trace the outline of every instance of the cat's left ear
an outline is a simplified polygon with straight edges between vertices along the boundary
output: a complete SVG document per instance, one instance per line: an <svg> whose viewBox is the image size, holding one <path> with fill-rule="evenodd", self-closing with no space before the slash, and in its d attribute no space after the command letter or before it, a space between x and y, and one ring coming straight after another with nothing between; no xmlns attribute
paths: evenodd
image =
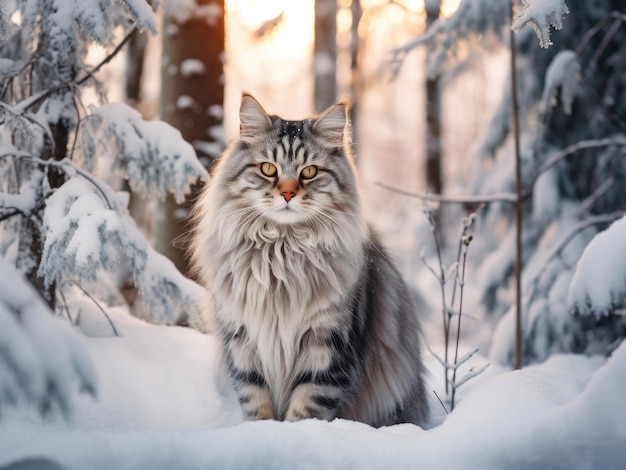
<svg viewBox="0 0 626 470"><path fill-rule="evenodd" d="M323 140L327 144L332 147L338 147L342 146L344 135L347 131L348 123L348 106L343 103L339 103L328 108L317 120L313 125L313 129Z"/></svg>
<svg viewBox="0 0 626 470"><path fill-rule="evenodd" d="M271 130L272 124L271 119L257 100L250 95L244 93L242 97L239 116L240 118L240 135L243 137L253 137Z"/></svg>

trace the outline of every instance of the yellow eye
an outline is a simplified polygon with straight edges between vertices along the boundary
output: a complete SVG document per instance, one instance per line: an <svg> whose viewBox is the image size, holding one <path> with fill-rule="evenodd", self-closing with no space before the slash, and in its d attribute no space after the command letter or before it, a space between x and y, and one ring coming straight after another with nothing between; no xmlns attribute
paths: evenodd
<svg viewBox="0 0 626 470"><path fill-rule="evenodd" d="M265 162L261 164L261 171L265 176L270 177L275 176L277 172L277 170L276 166L271 163L267 162Z"/></svg>
<svg viewBox="0 0 626 470"><path fill-rule="evenodd" d="M317 167L312 165L313 166L308 166L304 168L301 172L301 174L302 178L306 179L310 179L316 176L317 172Z"/></svg>

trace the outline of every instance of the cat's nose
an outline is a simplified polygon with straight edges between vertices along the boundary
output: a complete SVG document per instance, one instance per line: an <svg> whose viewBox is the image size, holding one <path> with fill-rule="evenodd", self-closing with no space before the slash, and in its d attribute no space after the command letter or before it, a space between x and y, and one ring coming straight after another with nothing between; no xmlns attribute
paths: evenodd
<svg viewBox="0 0 626 470"><path fill-rule="evenodd" d="M296 194L297 193L288 191L290 192L284 191L286 192L281 192L281 194L288 203Z"/></svg>
<svg viewBox="0 0 626 470"><path fill-rule="evenodd" d="M294 179L288 179L279 182L278 187L279 194L284 198L287 203L294 197L295 197L299 190L299 183Z"/></svg>

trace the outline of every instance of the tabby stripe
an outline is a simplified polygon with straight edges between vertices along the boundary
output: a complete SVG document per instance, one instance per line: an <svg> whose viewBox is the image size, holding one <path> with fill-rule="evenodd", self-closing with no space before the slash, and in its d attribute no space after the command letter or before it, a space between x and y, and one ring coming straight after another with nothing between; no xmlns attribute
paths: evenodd
<svg viewBox="0 0 626 470"><path fill-rule="evenodd" d="M341 182L339 177L335 171L325 168L319 168L318 171L324 172L330 174L335 181L337 185L340 189L344 189L345 187Z"/></svg>
<svg viewBox="0 0 626 470"><path fill-rule="evenodd" d="M240 395L238 398L241 405L245 405L251 402L252 400L252 396L248 395Z"/></svg>
<svg viewBox="0 0 626 470"><path fill-rule="evenodd" d="M299 143L297 147L295 149L293 154L295 158L297 158L300 152L304 147L304 145L303 143Z"/></svg>
<svg viewBox="0 0 626 470"><path fill-rule="evenodd" d="M324 386L333 386L343 388L348 387L351 382L351 377L344 369L341 364L339 364L321 373L317 371L314 375L311 371L300 373L294 381L292 390L298 386L304 384L311 383Z"/></svg>
<svg viewBox="0 0 626 470"><path fill-rule="evenodd" d="M312 398L313 402L318 405L325 408L332 410L336 408L339 404L339 400L340 399L321 395L314 395Z"/></svg>
<svg viewBox="0 0 626 470"><path fill-rule="evenodd" d="M277 162L278 150L278 148L277 147L273 147L272 152L272 158L274 162Z"/></svg>
<svg viewBox="0 0 626 470"><path fill-rule="evenodd" d="M255 167L256 165L257 164L250 163L248 164L247 164L238 171L235 176L231 177L229 180L229 182L233 182L237 180L245 171L252 167Z"/></svg>
<svg viewBox="0 0 626 470"><path fill-rule="evenodd" d="M266 384L264 377L260 373L256 371L246 371L239 369L234 366L231 366L231 374L234 380L248 384L255 385L261 387Z"/></svg>

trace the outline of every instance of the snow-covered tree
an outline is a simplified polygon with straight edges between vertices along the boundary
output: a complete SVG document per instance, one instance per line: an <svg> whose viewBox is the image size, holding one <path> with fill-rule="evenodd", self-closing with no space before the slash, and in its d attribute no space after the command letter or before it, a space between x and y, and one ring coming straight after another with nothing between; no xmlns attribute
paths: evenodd
<svg viewBox="0 0 626 470"><path fill-rule="evenodd" d="M182 276L167 259L153 251L127 212L128 194L114 191L107 181L107 174L98 174L98 160L107 159L120 176L127 179L131 188L149 197L162 199L170 193L181 202L196 178L207 176L193 149L173 127L161 122L146 122L128 106L117 103L85 108L81 96L82 88L92 86L104 97L96 73L139 31L157 34L156 18L146 0L11 0L0 5L0 185L0 256L2 263L0 305L4 305L0 319L0 368L10 368L16 379L8 378L0 393L0 405L21 390L37 404L57 402L62 410L67 409L68 378L74 372L89 391L96 387L88 367L80 361L81 351L71 336L45 320L48 310L73 318L68 308L74 295L86 295L93 303L121 301L118 286L120 277L131 276L143 296L148 318L168 324L180 321L192 313L201 288ZM85 62L87 49L96 45L107 49L108 57L92 69ZM13 291L22 289L23 275L46 302L25 298ZM49 328L49 338L42 342L42 328ZM51 356L47 362L36 363L35 357ZM22 355L10 351L19 345Z"/></svg>
<svg viewBox="0 0 626 470"><path fill-rule="evenodd" d="M626 188L619 182L626 178L626 77L622 70L626 54L626 17L623 12L623 2L616 0L526 0L514 2L515 12L511 19L509 0L463 0L454 15L433 25L426 34L394 51L395 58L400 59L415 46L428 43L435 49L430 58L431 73L441 73L464 58L454 55L461 40L471 39L487 46L502 44L508 47L509 29L514 28L521 141L522 181L524 203L522 327L525 363L542 360L552 353L560 351L593 351L610 352L626 334L624 308L624 270L623 253L618 250L599 250L594 235L624 214L626 206ZM515 198L514 151L511 123L513 108L510 79L505 85L503 97L473 158L476 171L471 190L476 194L506 193L513 196L503 203L489 204L482 212L473 252L480 264L472 287L480 293L482 308L497 325L491 348L492 359L505 363L513 362L515 330L512 281L515 256L515 228L512 202ZM597 272L605 266L619 279L609 282ZM612 225L611 233L624 233ZM606 240L614 241L617 235L607 236ZM610 260L610 256L621 257L621 261ZM600 296L594 288L604 289Z"/></svg>

